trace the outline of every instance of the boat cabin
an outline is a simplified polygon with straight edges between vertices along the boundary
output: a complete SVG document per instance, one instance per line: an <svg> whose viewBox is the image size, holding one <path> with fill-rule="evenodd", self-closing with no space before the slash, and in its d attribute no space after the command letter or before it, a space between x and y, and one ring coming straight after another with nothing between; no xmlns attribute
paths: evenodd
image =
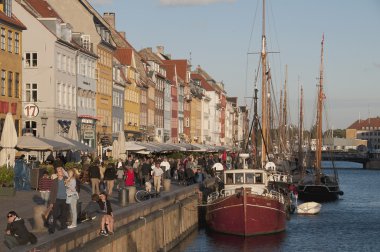
<svg viewBox="0 0 380 252"><path fill-rule="evenodd" d="M224 185L225 187L224 192L226 196L236 193L237 190L241 190L243 188L251 189L252 193L262 194L265 190L267 185L267 176L265 170L241 169L237 169L235 170L226 170L224 173Z"/></svg>

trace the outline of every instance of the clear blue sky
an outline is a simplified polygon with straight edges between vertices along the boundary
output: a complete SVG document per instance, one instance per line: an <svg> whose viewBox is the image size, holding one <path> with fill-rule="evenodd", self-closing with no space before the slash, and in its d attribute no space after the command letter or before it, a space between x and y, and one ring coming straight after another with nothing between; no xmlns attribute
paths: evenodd
<svg viewBox="0 0 380 252"><path fill-rule="evenodd" d="M288 87L291 119L293 124L297 124L299 84L303 84L305 95L305 123L308 128L314 121L317 78L319 74L320 52L320 44L323 32L325 36L325 86L327 115L329 127L338 128L346 128L357 119L380 116L380 0L320 0L316 1L296 0L267 0L267 30L268 50L281 52L269 56L277 99L285 78L285 64L288 64ZM189 58L191 51L193 67L200 65L217 81L224 81L228 96L238 96L240 105L250 104L250 100L243 100L247 96L252 96L254 71L257 69L258 55L247 56L247 52L260 52L261 22L261 0L89 0L99 13L108 12L116 12L116 26L119 31L125 31L129 41L138 50L146 47L165 46L165 52L171 54L173 58Z"/></svg>

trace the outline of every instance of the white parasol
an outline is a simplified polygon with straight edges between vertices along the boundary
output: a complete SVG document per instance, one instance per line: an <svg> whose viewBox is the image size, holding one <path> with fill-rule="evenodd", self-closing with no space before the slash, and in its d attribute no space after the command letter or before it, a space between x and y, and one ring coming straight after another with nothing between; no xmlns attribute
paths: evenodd
<svg viewBox="0 0 380 252"><path fill-rule="evenodd" d="M119 157L118 148L119 150L119 145L118 140L114 140L112 146L112 156L114 160L117 160Z"/></svg>
<svg viewBox="0 0 380 252"><path fill-rule="evenodd" d="M79 139L77 130L76 125L76 124L73 120L70 125L67 137L74 140L78 141Z"/></svg>
<svg viewBox="0 0 380 252"><path fill-rule="evenodd" d="M124 162L126 159L126 149L125 142L126 144L125 136L123 131L120 131L118 134L118 144L119 142L118 151L118 158L121 158Z"/></svg>
<svg viewBox="0 0 380 252"><path fill-rule="evenodd" d="M14 166L15 156L16 152L15 147L18 141L17 134L14 123L13 118L11 113L7 113L4 124L3 129L1 136L0 144L2 148L0 152L0 165L6 164L8 168L9 166L10 165Z"/></svg>

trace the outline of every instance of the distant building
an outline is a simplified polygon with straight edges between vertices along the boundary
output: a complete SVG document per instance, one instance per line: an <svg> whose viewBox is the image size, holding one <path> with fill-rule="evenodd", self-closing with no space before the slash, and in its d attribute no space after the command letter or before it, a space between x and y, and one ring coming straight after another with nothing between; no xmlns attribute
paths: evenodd
<svg viewBox="0 0 380 252"><path fill-rule="evenodd" d="M356 121L346 129L346 137L348 138L355 139L359 139L367 141L367 146L370 152L379 152L380 150L380 117L375 117L377 118L370 118L363 120L358 120Z"/></svg>
<svg viewBox="0 0 380 252"><path fill-rule="evenodd" d="M322 150L348 150L357 149L359 145L360 146L366 146L368 141L364 140L357 139L341 138L333 138L329 137L331 138L325 138L323 139L323 143ZM312 139L311 144L311 149L314 150L316 149L316 143L315 139Z"/></svg>

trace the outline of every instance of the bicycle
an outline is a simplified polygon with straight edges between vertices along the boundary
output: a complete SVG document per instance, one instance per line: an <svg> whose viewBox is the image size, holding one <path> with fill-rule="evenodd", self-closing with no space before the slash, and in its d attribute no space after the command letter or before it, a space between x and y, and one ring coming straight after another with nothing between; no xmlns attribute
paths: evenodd
<svg viewBox="0 0 380 252"><path fill-rule="evenodd" d="M142 202L150 199L151 198L157 197L157 193L153 190L150 192L149 192L145 190L140 190L136 192L135 197L136 201L138 202Z"/></svg>

